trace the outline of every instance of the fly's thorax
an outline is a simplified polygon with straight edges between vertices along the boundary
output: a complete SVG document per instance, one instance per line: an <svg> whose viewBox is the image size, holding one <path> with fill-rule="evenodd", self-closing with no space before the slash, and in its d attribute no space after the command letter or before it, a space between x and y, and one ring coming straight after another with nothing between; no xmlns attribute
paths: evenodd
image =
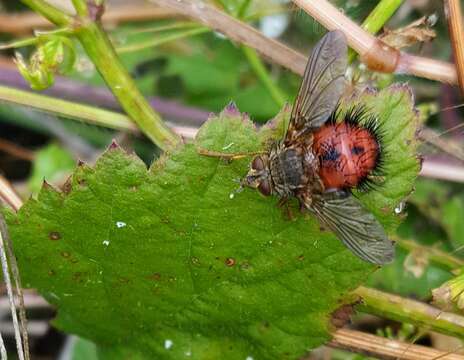
<svg viewBox="0 0 464 360"><path fill-rule="evenodd" d="M264 195L267 196L271 195L273 191L272 181L270 171L270 166L269 155L265 154L262 154L255 157L252 161L248 173L245 177L241 182L241 185L254 188Z"/></svg>
<svg viewBox="0 0 464 360"><path fill-rule="evenodd" d="M286 197L295 195L295 191L305 185L305 173L303 164L304 156L300 150L296 148L276 147L271 152L269 159L269 164L270 174L275 192L282 196L286 196Z"/></svg>

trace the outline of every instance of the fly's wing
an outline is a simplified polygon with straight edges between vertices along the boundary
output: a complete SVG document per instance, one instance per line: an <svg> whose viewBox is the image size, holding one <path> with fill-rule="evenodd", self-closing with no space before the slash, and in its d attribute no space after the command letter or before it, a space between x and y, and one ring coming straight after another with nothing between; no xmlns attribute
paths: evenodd
<svg viewBox="0 0 464 360"><path fill-rule="evenodd" d="M306 133L323 125L327 120L336 108L338 102L344 91L346 85L344 76L347 66L347 41L343 32L336 30L328 33L317 43L313 50L305 70L301 86L295 103L292 112L288 130L286 135L285 142L293 141L297 138Z"/></svg>
<svg viewBox="0 0 464 360"><path fill-rule="evenodd" d="M320 221L334 232L353 253L365 261L380 265L388 263L392 261L394 257L394 244L389 240L382 227L373 215L369 212L352 196L342 191L338 192L326 193L320 198L313 198L313 202L309 208L316 216Z"/></svg>

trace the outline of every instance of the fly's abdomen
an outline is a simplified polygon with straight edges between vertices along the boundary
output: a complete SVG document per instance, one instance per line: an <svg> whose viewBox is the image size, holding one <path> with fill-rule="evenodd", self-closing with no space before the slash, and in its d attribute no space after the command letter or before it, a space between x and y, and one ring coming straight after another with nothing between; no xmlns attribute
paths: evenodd
<svg viewBox="0 0 464 360"><path fill-rule="evenodd" d="M320 166L320 176L326 189L336 189L353 188L361 184L376 167L379 161L380 147L375 135L366 128L345 122L335 124L329 124L322 127L314 134L314 142L313 149L315 154L319 160Z"/></svg>

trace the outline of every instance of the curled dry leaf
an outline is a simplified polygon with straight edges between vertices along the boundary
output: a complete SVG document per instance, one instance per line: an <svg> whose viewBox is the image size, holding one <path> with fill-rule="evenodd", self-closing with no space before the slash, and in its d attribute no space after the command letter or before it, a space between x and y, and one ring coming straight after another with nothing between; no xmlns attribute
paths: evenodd
<svg viewBox="0 0 464 360"><path fill-rule="evenodd" d="M422 43L432 41L436 36L435 30L431 29L430 24L429 17L424 17L421 18L404 27L392 30L385 28L383 33L380 37L380 39L390 46L399 49L412 46L417 43Z"/></svg>

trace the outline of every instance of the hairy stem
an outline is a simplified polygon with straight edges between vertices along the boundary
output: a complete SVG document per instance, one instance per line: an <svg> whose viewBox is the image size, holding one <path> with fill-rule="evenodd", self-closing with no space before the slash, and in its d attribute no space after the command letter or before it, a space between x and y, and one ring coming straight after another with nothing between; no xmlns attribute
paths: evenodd
<svg viewBox="0 0 464 360"><path fill-rule="evenodd" d="M72 0L72 2L77 14L82 17L84 17L88 15L88 9L87 5L86 0Z"/></svg>
<svg viewBox="0 0 464 360"><path fill-rule="evenodd" d="M38 110L48 112L67 117L79 120L83 120L94 124L120 130L134 130L135 126L125 115L97 108L51 97L30 92L11 88L0 85L0 100L34 108Z"/></svg>
<svg viewBox="0 0 464 360"><path fill-rule="evenodd" d="M74 19L75 33L90 58L118 100L122 107L143 132L149 138L163 150L172 149L182 140L164 124L160 116L153 110L139 91L133 80L119 60L111 43L98 20L94 21L87 16ZM25 0L24 2L56 24L63 26L64 16L69 23L68 16L52 6L41 0ZM88 6L81 0L73 0L79 15L85 15ZM57 16L58 11L62 16Z"/></svg>
<svg viewBox="0 0 464 360"><path fill-rule="evenodd" d="M464 317L453 313L441 311L441 310L424 303L373 289L364 287L359 287L353 293L361 297L362 303L356 307L361 311L389 319L413 324L427 329L464 339Z"/></svg>
<svg viewBox="0 0 464 360"><path fill-rule="evenodd" d="M175 147L180 142L180 138L169 129L163 122L159 115L153 110L139 91L133 80L119 60L111 43L99 24L91 22L78 30L77 36L92 61L120 103L122 107L145 134L156 144L163 149L167 149Z"/></svg>
<svg viewBox="0 0 464 360"><path fill-rule="evenodd" d="M31 9L40 14L46 18L51 22L58 26L67 26L73 22L73 17L65 13L60 9L56 7L51 5L43 0L20 0L25 4L31 8Z"/></svg>
<svg viewBox="0 0 464 360"><path fill-rule="evenodd" d="M133 132L137 132L137 128L133 123L130 118L125 115L120 113L102 109L95 107L55 98L26 91L0 86L0 100L20 105L31 107L37 110L55 114L70 118L113 129ZM185 126L172 126L172 130L182 136L189 138L193 138L197 132L196 128Z"/></svg>

